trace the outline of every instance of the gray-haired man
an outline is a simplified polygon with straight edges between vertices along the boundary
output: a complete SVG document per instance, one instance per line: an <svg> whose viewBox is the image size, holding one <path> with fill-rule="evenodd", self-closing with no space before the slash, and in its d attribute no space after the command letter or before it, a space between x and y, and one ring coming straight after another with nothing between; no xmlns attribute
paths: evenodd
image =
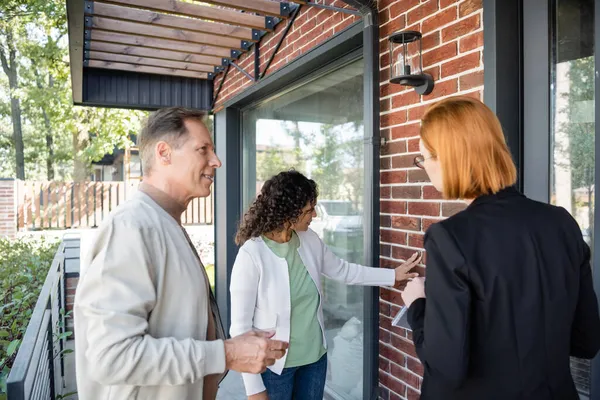
<svg viewBox="0 0 600 400"><path fill-rule="evenodd" d="M197 111L178 108L161 109L150 116L140 136L139 144L144 176L138 192L132 199L115 210L100 226L90 251L83 262L88 266L80 278L74 308L78 394L81 399L197 399L214 400L221 376L226 369L258 373L283 356L288 344L270 339L266 335L253 332L226 341L204 268L179 219L192 199L210 194L216 168L221 166L209 132L203 122L204 115Z"/></svg>

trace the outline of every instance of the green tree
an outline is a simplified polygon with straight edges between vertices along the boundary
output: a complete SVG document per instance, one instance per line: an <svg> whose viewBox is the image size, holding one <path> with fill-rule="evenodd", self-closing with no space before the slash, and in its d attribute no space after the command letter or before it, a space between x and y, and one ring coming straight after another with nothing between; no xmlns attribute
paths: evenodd
<svg viewBox="0 0 600 400"><path fill-rule="evenodd" d="M562 124L561 130L567 134L568 140L568 149L558 148L558 150L567 152L569 161L569 167L571 174L571 184L573 189L582 189L588 195L585 204L581 204L581 199L578 198L573 190L573 204L586 207L588 212L588 223L591 241L593 244L594 194L595 178L594 174L595 162L595 124L593 115L594 93L594 56L575 60L570 62L568 75L569 91L566 95L567 105L559 112L567 114L566 122Z"/></svg>
<svg viewBox="0 0 600 400"><path fill-rule="evenodd" d="M337 200L340 199L340 191L343 181L342 160L340 156L339 141L339 133L335 132L334 127L329 124L323 124L320 128L320 133L323 140L322 144L314 148L313 157L315 168L311 176L319 183L319 197L323 199Z"/></svg>

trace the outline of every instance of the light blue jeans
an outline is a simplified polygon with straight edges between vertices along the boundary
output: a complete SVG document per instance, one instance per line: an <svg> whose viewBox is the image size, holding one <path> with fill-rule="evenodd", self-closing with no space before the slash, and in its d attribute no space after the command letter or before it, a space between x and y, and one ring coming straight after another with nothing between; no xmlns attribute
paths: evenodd
<svg viewBox="0 0 600 400"><path fill-rule="evenodd" d="M269 400L321 400L323 399L327 368L327 354L324 354L321 359L314 363L298 367L284 368L280 376L267 369L262 375L263 381L266 388Z"/></svg>

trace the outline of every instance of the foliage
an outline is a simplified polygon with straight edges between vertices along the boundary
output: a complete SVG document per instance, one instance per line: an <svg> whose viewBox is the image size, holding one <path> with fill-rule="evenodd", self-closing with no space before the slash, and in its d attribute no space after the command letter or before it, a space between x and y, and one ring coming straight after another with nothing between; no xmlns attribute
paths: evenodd
<svg viewBox="0 0 600 400"><path fill-rule="evenodd" d="M20 239L12 240L0 238L0 297L1 301L0 312L0 398L6 391L6 380L31 316L48 271L58 247L59 242L46 239Z"/></svg>
<svg viewBox="0 0 600 400"><path fill-rule="evenodd" d="M595 178L594 174L595 164L595 126L593 114L593 106L595 97L594 82L594 56L570 61L568 72L569 92L564 94L566 104L564 108L558 111L566 116L565 121L561 125L561 131L567 135L568 139L566 143L557 140L556 145L558 151L567 156L568 165L561 165L560 161L556 164L570 170L573 193L573 204L581 204L581 199L576 196L575 189L584 189L583 193L586 193L585 206L587 210L587 226L589 227L590 243L593 243L594 200ZM575 214L575 210L568 210Z"/></svg>
<svg viewBox="0 0 600 400"><path fill-rule="evenodd" d="M313 178L319 185L319 198L324 199L339 199L340 195L340 184L343 180L342 161L339 156L339 134L334 130L332 125L322 124L320 132L324 140L323 145L315 148L313 159L316 167L313 173Z"/></svg>
<svg viewBox="0 0 600 400"><path fill-rule="evenodd" d="M11 117L10 97L15 97L19 99L22 110L22 139L24 143L25 178L34 180L47 179L85 179L90 172L91 162L99 160L106 154L130 144L129 135L139 131L139 123L146 113L138 111L73 106L72 101L68 48L66 8L63 0L12 0L3 2L0 6L0 49L15 49L15 70L18 76L18 90L9 88L7 76L0 75L0 157L8 162L0 166L0 176L15 177L15 145L12 125L3 119Z"/></svg>

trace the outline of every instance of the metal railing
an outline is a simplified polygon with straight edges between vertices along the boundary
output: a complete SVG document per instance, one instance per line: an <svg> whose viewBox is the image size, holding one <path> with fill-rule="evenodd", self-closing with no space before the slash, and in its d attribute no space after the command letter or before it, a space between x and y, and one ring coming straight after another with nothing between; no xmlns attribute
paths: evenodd
<svg viewBox="0 0 600 400"><path fill-rule="evenodd" d="M79 259L79 237L64 237L55 256L41 291L7 381L7 400L54 400L63 392L65 371L63 354L66 347L66 320L64 311L66 307L66 275L65 260L71 257Z"/></svg>

